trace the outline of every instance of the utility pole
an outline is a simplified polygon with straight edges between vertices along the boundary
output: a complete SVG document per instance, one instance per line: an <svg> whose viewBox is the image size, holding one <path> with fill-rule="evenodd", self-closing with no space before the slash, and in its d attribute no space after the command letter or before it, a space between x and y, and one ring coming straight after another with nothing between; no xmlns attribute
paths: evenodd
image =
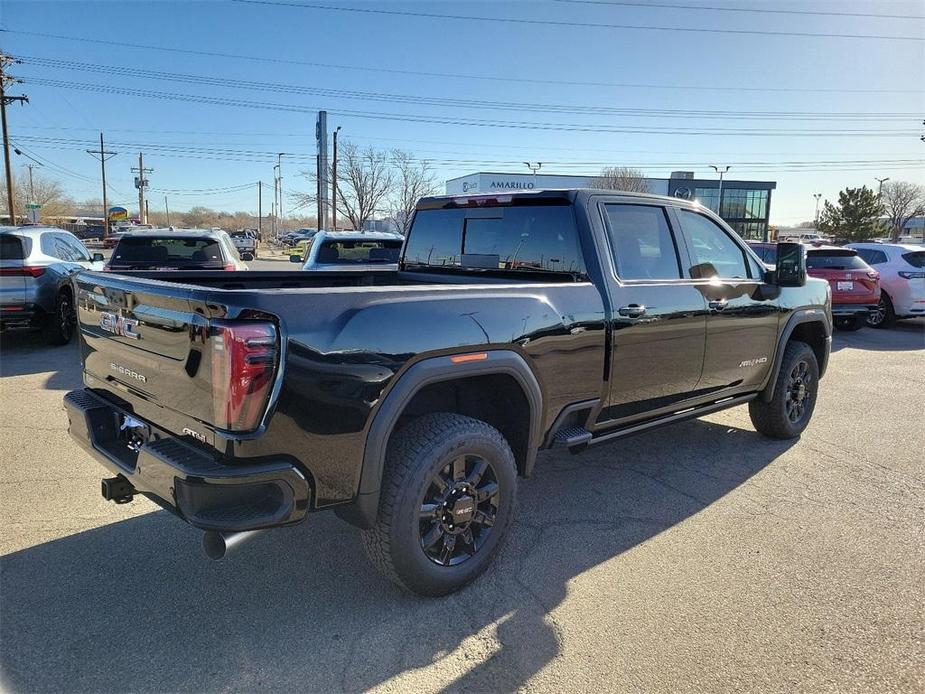
<svg viewBox="0 0 925 694"><path fill-rule="evenodd" d="M889 181L890 179L889 177L881 179L875 177L875 180L877 180L879 184L878 193L878 197L882 197L882 191L883 183Z"/></svg>
<svg viewBox="0 0 925 694"><path fill-rule="evenodd" d="M715 165L710 165L719 175L719 183L717 207L717 214L722 218L722 203L723 181L723 177L726 172L728 172L731 167L730 165L726 165L721 171L719 166Z"/></svg>
<svg viewBox="0 0 925 694"><path fill-rule="evenodd" d="M8 127L6 113L6 106L17 101L21 104L28 103L28 97L24 95L16 96L6 96L5 89L8 84L19 82L14 78L5 74L5 68L11 64L22 62L0 52L0 120L2 120L2 132L7 194L7 200L10 226L16 224L13 188L12 175L9 148Z"/></svg>
<svg viewBox="0 0 925 694"><path fill-rule="evenodd" d="M331 231L337 231L336 216L337 212L336 208L337 192L337 143L338 133L341 129L340 125L333 131L333 151L332 174L332 180L331 191L332 197L331 208L332 226Z"/></svg>
<svg viewBox="0 0 925 694"><path fill-rule="evenodd" d="M318 193L318 229L324 228L327 221L326 217L327 205L328 158L327 141L328 136L327 127L327 112L322 110L318 112L316 124L316 143L318 158L318 176L319 180Z"/></svg>
<svg viewBox="0 0 925 694"><path fill-rule="evenodd" d="M101 163L102 184L103 194L102 203L103 201L104 232L103 239L108 238L110 229L107 198L107 192L105 166L105 162L117 154L114 152L109 152L104 149L103 133L101 131L100 136L100 147L99 151L93 150L85 150L90 154L96 158L98 156Z"/></svg>
<svg viewBox="0 0 925 694"><path fill-rule="evenodd" d="M147 220L149 217L149 201L145 199L145 219Z"/></svg>
<svg viewBox="0 0 925 694"><path fill-rule="evenodd" d="M815 199L815 205L814 224L818 226L819 212L819 202L822 195L821 193L816 193L812 195Z"/></svg>
<svg viewBox="0 0 925 694"><path fill-rule="evenodd" d="M147 173L152 173L154 169L145 169L143 161L143 153L139 153L139 164L137 168L132 167L131 172L138 172L139 175L135 177L135 186L139 192L139 215L142 224L148 224L145 202L145 197L144 192L149 183L145 175Z"/></svg>
<svg viewBox="0 0 925 694"><path fill-rule="evenodd" d="M35 201L34 187L33 180L33 164L28 164L27 167L29 171L29 181L30 199L30 203Z"/></svg>
<svg viewBox="0 0 925 694"><path fill-rule="evenodd" d="M166 218L166 223L169 228L170 226L170 221L169 212L168 199L166 194L164 197L165 206Z"/></svg>
<svg viewBox="0 0 925 694"><path fill-rule="evenodd" d="M262 181L258 181L258 240L262 240Z"/></svg>

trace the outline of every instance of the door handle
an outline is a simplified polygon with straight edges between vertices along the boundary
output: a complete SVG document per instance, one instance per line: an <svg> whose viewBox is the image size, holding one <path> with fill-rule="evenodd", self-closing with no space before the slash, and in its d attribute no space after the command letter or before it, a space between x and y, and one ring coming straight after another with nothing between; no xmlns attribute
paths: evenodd
<svg viewBox="0 0 925 694"><path fill-rule="evenodd" d="M618 309L618 313L622 316L634 318L642 316L646 311L646 307L638 304L632 304L625 306Z"/></svg>
<svg viewBox="0 0 925 694"><path fill-rule="evenodd" d="M709 308L713 310L720 311L724 310L728 304L728 300L724 298L722 299L714 300L710 300L708 303Z"/></svg>

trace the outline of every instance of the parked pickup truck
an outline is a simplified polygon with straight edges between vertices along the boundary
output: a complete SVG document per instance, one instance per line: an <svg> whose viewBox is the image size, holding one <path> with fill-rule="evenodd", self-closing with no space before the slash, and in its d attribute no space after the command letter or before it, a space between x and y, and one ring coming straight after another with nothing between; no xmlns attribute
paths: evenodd
<svg viewBox="0 0 925 694"><path fill-rule="evenodd" d="M420 199L396 272L206 272L79 273L74 282L85 386L64 397L72 438L114 475L102 481L103 497L122 503L141 493L203 531L206 553L217 559L259 530L301 522L309 513L330 509L359 528L371 562L396 583L422 595L442 595L458 589L483 571L507 536L514 516L518 476L532 475L539 450L560 445L574 451L664 425L746 403L757 431L774 438L796 437L808 426L830 352L832 324L828 283L806 277L804 250L799 244L780 244L773 273L720 219L694 202L649 195L573 190Z"/></svg>
<svg viewBox="0 0 925 694"><path fill-rule="evenodd" d="M257 255L257 232L253 230L240 230L229 233L231 239L242 260L247 261L256 259Z"/></svg>

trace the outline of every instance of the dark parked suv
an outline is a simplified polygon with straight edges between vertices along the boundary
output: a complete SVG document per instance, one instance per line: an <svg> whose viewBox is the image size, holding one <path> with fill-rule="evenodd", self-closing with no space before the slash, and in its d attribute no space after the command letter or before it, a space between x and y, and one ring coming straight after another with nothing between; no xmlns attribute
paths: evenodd
<svg viewBox="0 0 925 694"><path fill-rule="evenodd" d="M806 277L802 246L780 243L772 273L722 220L696 204L673 198L602 191L574 190L420 199L395 272L157 272L81 274L76 281L85 386L65 396L72 438L113 475L103 481L104 497L123 502L143 493L201 530L208 555L218 558L262 529L302 522L311 513L329 508L360 528L369 558L387 577L414 592L435 596L454 591L481 574L503 543L516 514L517 477L533 475L538 450L560 445L576 452L639 432L744 404L757 431L774 438L798 437L810 422L830 352L831 314L829 283Z"/></svg>

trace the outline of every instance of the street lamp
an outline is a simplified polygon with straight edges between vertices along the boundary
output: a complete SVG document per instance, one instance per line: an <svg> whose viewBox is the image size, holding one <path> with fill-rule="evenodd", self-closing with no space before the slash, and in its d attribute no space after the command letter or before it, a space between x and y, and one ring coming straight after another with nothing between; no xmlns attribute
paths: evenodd
<svg viewBox="0 0 925 694"><path fill-rule="evenodd" d="M279 197L278 214L281 222L283 218L283 195L282 182L281 159L285 153L278 153L277 156L278 160L277 167L279 171Z"/></svg>
<svg viewBox="0 0 925 694"><path fill-rule="evenodd" d="M814 224L818 226L819 210L819 202L822 195L821 193L816 193L812 195L815 199L815 205Z"/></svg>
<svg viewBox="0 0 925 694"><path fill-rule="evenodd" d="M534 164L530 162L523 162L532 172L533 176L533 188L536 189L536 176L537 172L542 166L542 162L537 162Z"/></svg>
<svg viewBox="0 0 925 694"><path fill-rule="evenodd" d="M889 181L890 179L889 177L881 179L875 177L875 180L877 180L879 184L878 193L878 197L882 197L882 189L883 183Z"/></svg>
<svg viewBox="0 0 925 694"><path fill-rule="evenodd" d="M332 231L336 231L336 208L337 186L337 161L338 157L337 152L337 142L338 134L342 126L338 126L333 133L333 152L332 175L332 203L331 207L332 221Z"/></svg>
<svg viewBox="0 0 925 694"><path fill-rule="evenodd" d="M719 183L717 207L717 213L722 218L722 203L723 181L723 177L726 172L728 172L731 166L727 165L720 170L719 165L710 165L719 175Z"/></svg>

